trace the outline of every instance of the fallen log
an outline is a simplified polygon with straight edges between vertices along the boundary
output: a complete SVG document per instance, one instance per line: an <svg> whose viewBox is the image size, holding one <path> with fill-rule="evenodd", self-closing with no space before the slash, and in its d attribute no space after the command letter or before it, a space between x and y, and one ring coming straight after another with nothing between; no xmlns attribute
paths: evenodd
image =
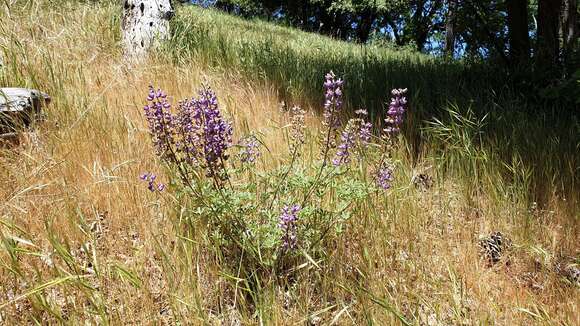
<svg viewBox="0 0 580 326"><path fill-rule="evenodd" d="M22 131L29 127L32 123L41 117L41 110L42 106L50 102L50 98L47 94L34 89L18 88L0 88L0 134L8 134Z"/></svg>

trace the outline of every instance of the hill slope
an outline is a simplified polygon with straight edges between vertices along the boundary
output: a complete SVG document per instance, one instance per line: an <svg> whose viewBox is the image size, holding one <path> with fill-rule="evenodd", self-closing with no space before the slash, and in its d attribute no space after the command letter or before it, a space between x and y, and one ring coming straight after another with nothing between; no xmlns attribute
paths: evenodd
<svg viewBox="0 0 580 326"><path fill-rule="evenodd" d="M495 116L486 119L462 106L445 107L451 113L428 125L414 115L416 110L431 110L426 103L447 101L439 92L453 93L463 88L448 76L438 85L436 75L452 76L464 67L444 64L420 55L361 47L258 22L248 22L217 13L191 8L181 9L174 25L175 39L144 64L130 67L121 58L119 44L119 6L112 4L94 4L63 1L19 1L7 11L0 11L0 50L7 64L0 69L0 86L34 87L48 92L53 100L35 137L23 137L20 146L4 146L0 151L0 324L125 324L129 322L148 324L348 324L478 324L578 324L578 288L564 272L578 264L578 166L575 121L549 120L543 112L536 115L508 112L521 103L488 99ZM318 163L319 147L322 72L331 69L345 76L351 98L382 102L391 86L409 86L411 104L399 150L393 153L396 169L392 190L362 202L345 223L345 236L333 238L321 252L297 255L293 272L263 280L261 270L249 277L239 277L242 266L226 264L233 253L216 245L204 222L192 225L188 199L174 184L163 194L149 192L139 175L151 170L161 181L169 181L173 174L154 153L142 110L151 83L165 90L174 104L180 99L193 96L203 81L214 88L225 114L234 121L235 138L252 130L268 146L258 164L274 170L288 157L287 138L289 119L277 109L280 100L306 104L307 141L301 163L304 168ZM479 254L479 238L499 230L514 243L497 264L491 264ZM413 176L432 177L433 186L414 186ZM419 138L421 151L409 150ZM482 84L464 85L474 89Z"/></svg>
<svg viewBox="0 0 580 326"><path fill-rule="evenodd" d="M483 67L461 63L451 63L412 51L389 49L377 46L365 46L331 39L317 34L309 33L259 20L246 20L209 9L188 6L181 9L173 25L174 38L169 46L176 58L194 58L211 65L242 72L259 80L265 78L279 86L283 96L305 100L319 98L321 76L331 70L349 81L346 85L347 97L354 107L364 106L371 111L378 111L388 99L389 90L396 87L422 90L413 97L416 109L429 111L443 103L442 99L475 99L486 95L487 87L479 86L489 84L490 76Z"/></svg>
<svg viewBox="0 0 580 326"><path fill-rule="evenodd" d="M304 104L316 111L320 110L323 97L321 90L324 74L331 70L346 80L345 95L349 107L346 111L347 117L360 107L368 110L372 121L381 125L392 88L409 88L410 108L404 133L412 153L417 158L426 148L450 151L449 140L425 131L434 120L474 132L469 136L457 136L478 138L477 146L488 149L493 155L492 161L511 161L516 155L532 173L531 187L537 200L545 200L545 179L560 179L566 193L573 193L580 180L573 166L578 166L580 159L576 147L579 142L580 123L572 105L525 95L513 85L505 73L484 65L459 61L452 62L411 51L349 43L259 20L246 20L217 11L193 6L180 7L177 19L172 22L173 36L164 53L180 64L194 64L244 76L248 80L275 86L280 98L288 103ZM473 129L477 122L481 122L477 130ZM538 152L545 153L540 159Z"/></svg>

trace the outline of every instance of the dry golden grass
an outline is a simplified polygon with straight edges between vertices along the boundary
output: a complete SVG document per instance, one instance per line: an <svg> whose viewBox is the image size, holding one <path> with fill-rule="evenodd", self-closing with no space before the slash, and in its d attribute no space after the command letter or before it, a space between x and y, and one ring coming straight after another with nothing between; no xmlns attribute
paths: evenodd
<svg viewBox="0 0 580 326"><path fill-rule="evenodd" d="M278 98L274 87L249 83L234 72L218 71L192 64L176 65L159 56L139 65L129 66L121 60L118 44L116 7L108 6L73 5L66 9L36 6L24 9L16 7L0 16L0 44L7 65L1 73L0 81L15 86L39 88L53 96L47 111L47 121L39 126L37 136L25 138L20 146L3 149L0 155L0 236L4 239L0 251L0 324L52 323L181 324L274 324L319 323L356 324L367 322L381 325L398 323L393 314L352 284L362 284L380 301L386 302L413 323L429 325L489 324L510 325L533 324L580 325L579 286L565 282L553 266L578 259L578 211L556 195L544 209L531 209L519 201L497 198L485 192L470 201L457 180L448 180L426 192L418 191L409 184L414 171L424 171L422 167L398 171L396 191L389 195L389 212L371 206L352 219L353 237L338 247L321 274L311 265L293 289L264 291L256 315L235 307L246 307L234 283L219 274L219 266L211 248L204 247L203 236L194 233L188 241L176 236L176 210L167 207L171 194L160 197L147 192L137 176L144 171L162 171L152 152L141 109L149 82L161 87L176 100L192 95L203 81L213 87L240 134L248 130L261 132L272 153L264 157L264 164L275 165L286 144L280 129L286 122L278 110ZM505 259L491 267L479 257L477 238L497 229L509 235L515 243ZM527 216L536 222L523 230L521 221ZM318 127L316 116L308 116L311 131ZM425 156L423 167L432 165L431 159Z"/></svg>

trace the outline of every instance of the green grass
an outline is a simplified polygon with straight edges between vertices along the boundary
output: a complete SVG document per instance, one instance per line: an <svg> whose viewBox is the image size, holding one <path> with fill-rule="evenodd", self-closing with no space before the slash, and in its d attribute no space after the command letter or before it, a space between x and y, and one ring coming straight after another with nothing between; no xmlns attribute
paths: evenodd
<svg viewBox="0 0 580 326"><path fill-rule="evenodd" d="M450 144L449 139L433 136L433 128L424 129L434 118L441 122L439 126L463 130L468 120L478 121L486 118L477 131L477 142L467 139L459 140L488 153L484 161L507 182L514 180L513 171L502 163L518 160L530 176L528 184L532 201L546 199L549 190L554 188L565 194L574 194L578 187L579 173L580 124L571 107L557 101L542 101L537 97L531 98L523 95L530 90L518 90L501 71L488 65L458 61L452 62L411 51L360 45L336 40L259 20L246 20L213 10L189 6L180 8L177 18L172 23L173 37L167 49L172 59L182 64L196 64L233 73L241 73L252 81L271 83L277 86L280 95L286 102L299 103L317 108L321 108L323 75L331 69L346 80L345 93L351 112L360 107L369 109L372 120L379 123L392 88L409 88L410 105L405 133L413 158L421 157L423 151L435 149L443 153L442 158L456 161L454 167L472 166L470 159L457 162L456 152L466 159L472 154L469 147ZM471 184L473 172L463 178Z"/></svg>
<svg viewBox="0 0 580 326"><path fill-rule="evenodd" d="M0 152L0 324L124 324L131 320L146 324L233 324L296 325L322 318L320 324L433 324L576 324L578 289L554 268L578 262L578 175L579 126L569 107L541 103L486 80L504 78L490 75L483 66L444 62L419 54L350 44L257 21L246 21L215 12L181 8L174 23L175 39L144 64L127 67L119 52L119 4L43 1L17 1L9 12L0 10L0 49L6 64L0 71L0 84L38 88L52 95L45 122L38 126L37 138ZM212 245L204 228L188 228L184 203L169 192L162 197L149 193L137 176L144 171L164 171L152 152L141 109L149 82L165 89L176 100L191 95L205 79L214 88L237 130L261 133L271 152L263 154L264 163L274 168L287 153L283 127L288 121L275 107L279 100L320 108L322 74L331 69L345 76L351 111L358 101L372 103L376 119L390 87L408 87L412 97L400 149L393 155L397 163L394 188L385 196L364 202L349 219L349 235L331 244L326 254L300 260L292 286L278 286L279 279L261 283L224 265L224 248ZM515 242L505 261L490 268L477 252L477 238L499 230ZM314 161L319 153L317 116L309 114L306 165ZM427 173L435 179L433 186L424 192L410 183L417 173Z"/></svg>
<svg viewBox="0 0 580 326"><path fill-rule="evenodd" d="M174 35L170 47L174 57L180 60L194 59L210 65L240 71L257 80L265 79L278 85L283 97L311 100L313 104L321 100L321 87L324 74L331 70L346 80L346 92L349 102L355 107L361 106L376 112L388 98L391 88L408 88L412 90L414 107L433 108L447 100L480 98L485 95L483 90L473 87L476 81L492 77L483 66L445 61L411 51L387 49L376 46L363 46L289 28L258 20L246 20L212 10L189 6L181 9L172 24Z"/></svg>

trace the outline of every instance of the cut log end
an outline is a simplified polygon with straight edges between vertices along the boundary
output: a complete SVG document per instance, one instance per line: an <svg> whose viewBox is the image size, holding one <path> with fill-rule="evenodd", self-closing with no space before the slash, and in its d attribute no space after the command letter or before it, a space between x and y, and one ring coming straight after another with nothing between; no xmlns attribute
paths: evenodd
<svg viewBox="0 0 580 326"><path fill-rule="evenodd" d="M41 116L41 108L50 102L50 96L43 92L34 89L18 88L0 88L0 134L6 134L20 131L26 129L35 121L39 120Z"/></svg>

